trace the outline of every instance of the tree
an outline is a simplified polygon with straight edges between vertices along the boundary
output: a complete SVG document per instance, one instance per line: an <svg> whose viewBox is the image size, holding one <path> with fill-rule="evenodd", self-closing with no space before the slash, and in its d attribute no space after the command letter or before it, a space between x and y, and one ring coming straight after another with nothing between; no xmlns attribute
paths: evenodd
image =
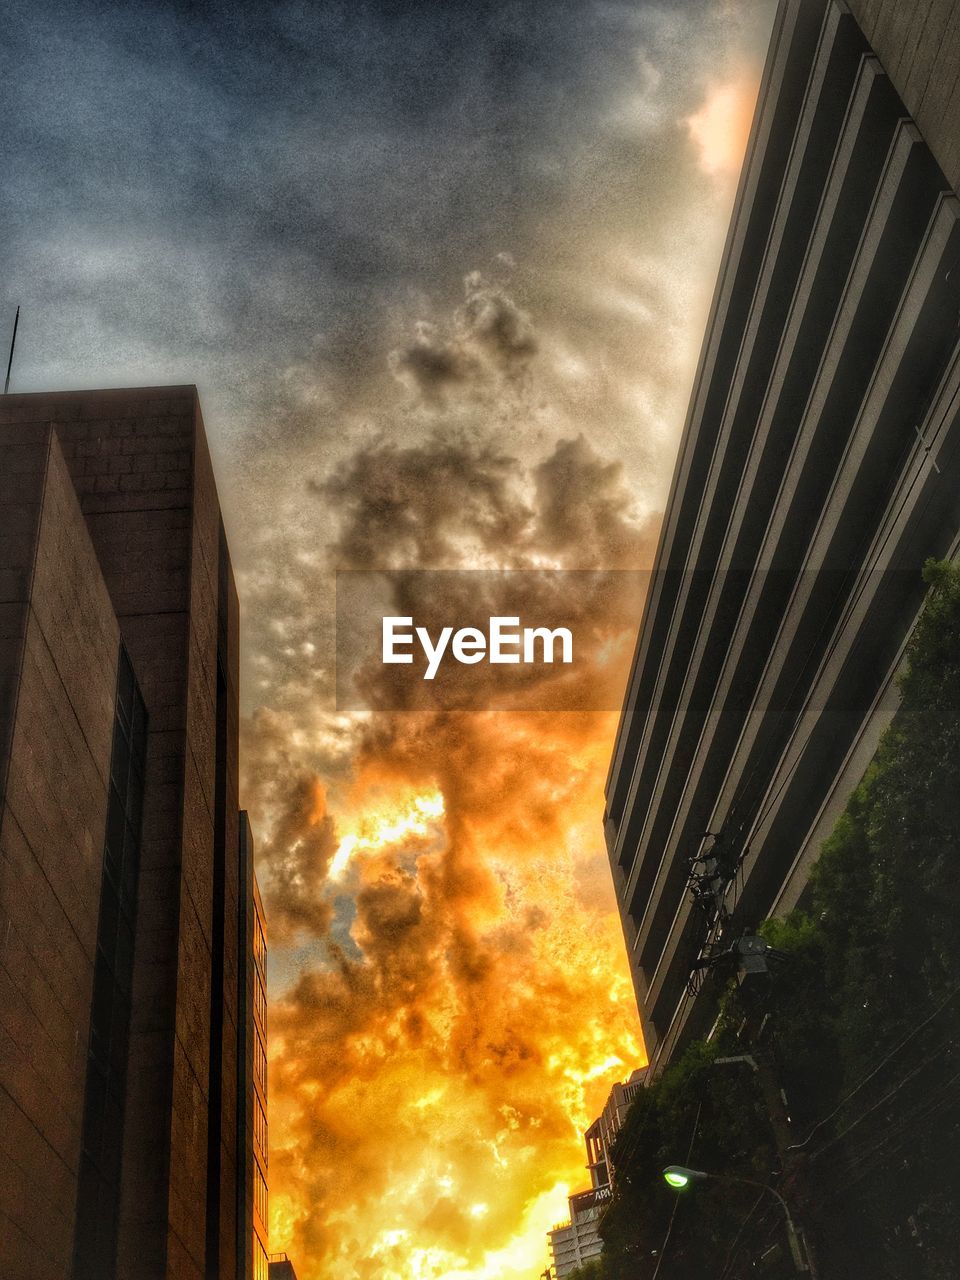
<svg viewBox="0 0 960 1280"><path fill-rule="evenodd" d="M956 1275L960 1249L960 843L960 566L933 562L924 569L929 592L900 677L901 705L870 766L822 850L802 909L760 926L765 939L785 957L771 982L765 1009L798 1139L786 1173L835 1273L853 1279L945 1280ZM602 1280L651 1278L669 1230L670 1275L718 1277L735 1236L758 1253L776 1230L776 1216L757 1207L746 1229L743 1222L757 1199L746 1188L710 1181L679 1200L663 1185L660 1171L667 1163L689 1163L766 1182L782 1173L755 1078L712 1067L717 1054L736 1052L733 1028L742 1020L736 994L729 991L719 1034L708 1044L694 1043L634 1104L613 1155L617 1175L614 1199L600 1226L605 1245ZM747 1248L731 1255L731 1275L752 1256Z"/></svg>

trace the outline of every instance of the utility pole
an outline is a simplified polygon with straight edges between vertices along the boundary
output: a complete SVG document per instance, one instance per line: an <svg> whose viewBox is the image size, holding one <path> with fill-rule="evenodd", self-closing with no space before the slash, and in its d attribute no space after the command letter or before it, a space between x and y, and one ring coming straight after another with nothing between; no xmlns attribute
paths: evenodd
<svg viewBox="0 0 960 1280"><path fill-rule="evenodd" d="M755 1074L765 1105L781 1162L785 1161L794 1136L780 1086L776 1066L769 1052L761 1050L758 1055L748 1054L720 1057L714 1059L714 1065L729 1065L741 1063L748 1066Z"/></svg>
<svg viewBox="0 0 960 1280"><path fill-rule="evenodd" d="M714 1060L714 1066L740 1064L749 1067L754 1072L772 1131L785 1182L789 1182L798 1169L797 1153L790 1150L795 1140L780 1082L778 1069L772 1046L765 1044L754 1044L752 1053L720 1057ZM770 1188L784 1207L789 1247L796 1271L808 1274L812 1280L818 1280L816 1257L805 1232L792 1216L783 1197ZM755 980L761 979L766 970L762 940L745 936L738 945L740 953L740 979Z"/></svg>

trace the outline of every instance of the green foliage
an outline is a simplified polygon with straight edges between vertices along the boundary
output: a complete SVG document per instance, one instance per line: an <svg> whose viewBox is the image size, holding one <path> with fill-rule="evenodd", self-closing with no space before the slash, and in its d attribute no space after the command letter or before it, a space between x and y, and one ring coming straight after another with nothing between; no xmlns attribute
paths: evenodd
<svg viewBox="0 0 960 1280"><path fill-rule="evenodd" d="M605 1267L605 1261L602 1255L588 1262L568 1273L567 1280L606 1280L607 1273Z"/></svg>
<svg viewBox="0 0 960 1280"><path fill-rule="evenodd" d="M909 645L906 666L900 680L902 704L871 765L824 848L813 875L811 912L820 934L826 984L837 1018L837 1034L847 1078L857 1077L875 1058L877 1043L891 1043L933 1009L960 978L960 932L956 928L960 899L957 853L960 845L960 571L955 565L931 562L924 573L930 589L926 606Z"/></svg>
<svg viewBox="0 0 960 1280"><path fill-rule="evenodd" d="M785 957L772 986L767 1008L796 1133L817 1133L816 1146L834 1143L836 1167L855 1174L867 1158L860 1149L842 1145L844 1126L856 1128L843 1102L893 1049L927 1019L935 1020L947 1073L960 1067L950 1056L960 1041L960 1000L948 999L960 983L960 621L960 566L930 562L924 575L930 591L900 678L901 705L869 768L821 851L803 909L761 926L764 938ZM765 1108L752 1073L711 1065L730 1031L709 1044L695 1044L637 1099L614 1153L617 1190L600 1228L606 1245L602 1268L590 1280L643 1280L652 1275L674 1209L669 1276L714 1276L752 1201L750 1195L719 1183L704 1183L677 1198L662 1182L661 1169L669 1163L685 1163L766 1181L776 1176L777 1158ZM822 1159L807 1176L806 1213L819 1218L828 1257L848 1279L879 1276L944 1278L955 1275L960 1249L960 1145L956 1122L921 1126L895 1149L901 1154L844 1199L842 1184L821 1176L831 1163ZM899 1091L885 1080L888 1098L877 1101L873 1148L883 1153L885 1136L897 1127ZM727 995L728 1027L737 1023L737 998ZM873 1096L860 1092L860 1112L870 1114Z"/></svg>
<svg viewBox="0 0 960 1280"><path fill-rule="evenodd" d="M653 1274L671 1217L675 1215L670 1256L677 1274L702 1275L732 1235L755 1194L748 1188L709 1182L677 1196L662 1180L662 1169L671 1163L686 1163L711 1171L722 1169L750 1179L766 1181L774 1159L774 1142L765 1110L749 1070L713 1065L723 1046L723 1038L710 1043L696 1042L652 1086L638 1094L612 1156L617 1169L616 1193L600 1228L605 1242L604 1280L645 1279Z"/></svg>

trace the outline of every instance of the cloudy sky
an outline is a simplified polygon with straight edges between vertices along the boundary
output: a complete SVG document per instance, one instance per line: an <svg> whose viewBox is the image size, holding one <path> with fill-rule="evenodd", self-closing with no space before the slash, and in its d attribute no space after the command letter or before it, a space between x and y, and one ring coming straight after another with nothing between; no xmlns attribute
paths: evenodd
<svg viewBox="0 0 960 1280"><path fill-rule="evenodd" d="M193 382L199 387L244 607L244 801L254 820L271 934L271 1247L290 1250L302 1277L479 1280L535 1276L546 1262L544 1230L565 1216L565 1195L585 1182L580 1131L643 1055L599 826L615 715L497 710L456 713L338 713L333 696L334 568L646 568L651 560L772 18L771 0L511 0L120 5L10 0L1 60L0 327L23 305L13 390Z"/></svg>

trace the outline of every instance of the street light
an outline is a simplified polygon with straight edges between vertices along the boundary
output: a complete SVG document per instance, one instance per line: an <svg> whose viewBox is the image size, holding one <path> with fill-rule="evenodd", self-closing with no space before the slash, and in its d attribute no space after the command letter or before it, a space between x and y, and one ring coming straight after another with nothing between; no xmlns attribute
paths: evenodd
<svg viewBox="0 0 960 1280"><path fill-rule="evenodd" d="M771 1195L779 1202L784 1214L790 1251L797 1273L810 1274L811 1268L799 1234L791 1216L787 1203L776 1189L764 1183L729 1174L716 1174L677 1165L670 1165L663 1170L663 1178L671 1188L678 1191L683 1190L692 1183L713 1179L744 1184Z"/></svg>
<svg viewBox="0 0 960 1280"><path fill-rule="evenodd" d="M711 1175L704 1172L676 1165L672 1165L663 1170L663 1176L668 1185L672 1188L678 1190L684 1189L692 1182L707 1180Z"/></svg>

